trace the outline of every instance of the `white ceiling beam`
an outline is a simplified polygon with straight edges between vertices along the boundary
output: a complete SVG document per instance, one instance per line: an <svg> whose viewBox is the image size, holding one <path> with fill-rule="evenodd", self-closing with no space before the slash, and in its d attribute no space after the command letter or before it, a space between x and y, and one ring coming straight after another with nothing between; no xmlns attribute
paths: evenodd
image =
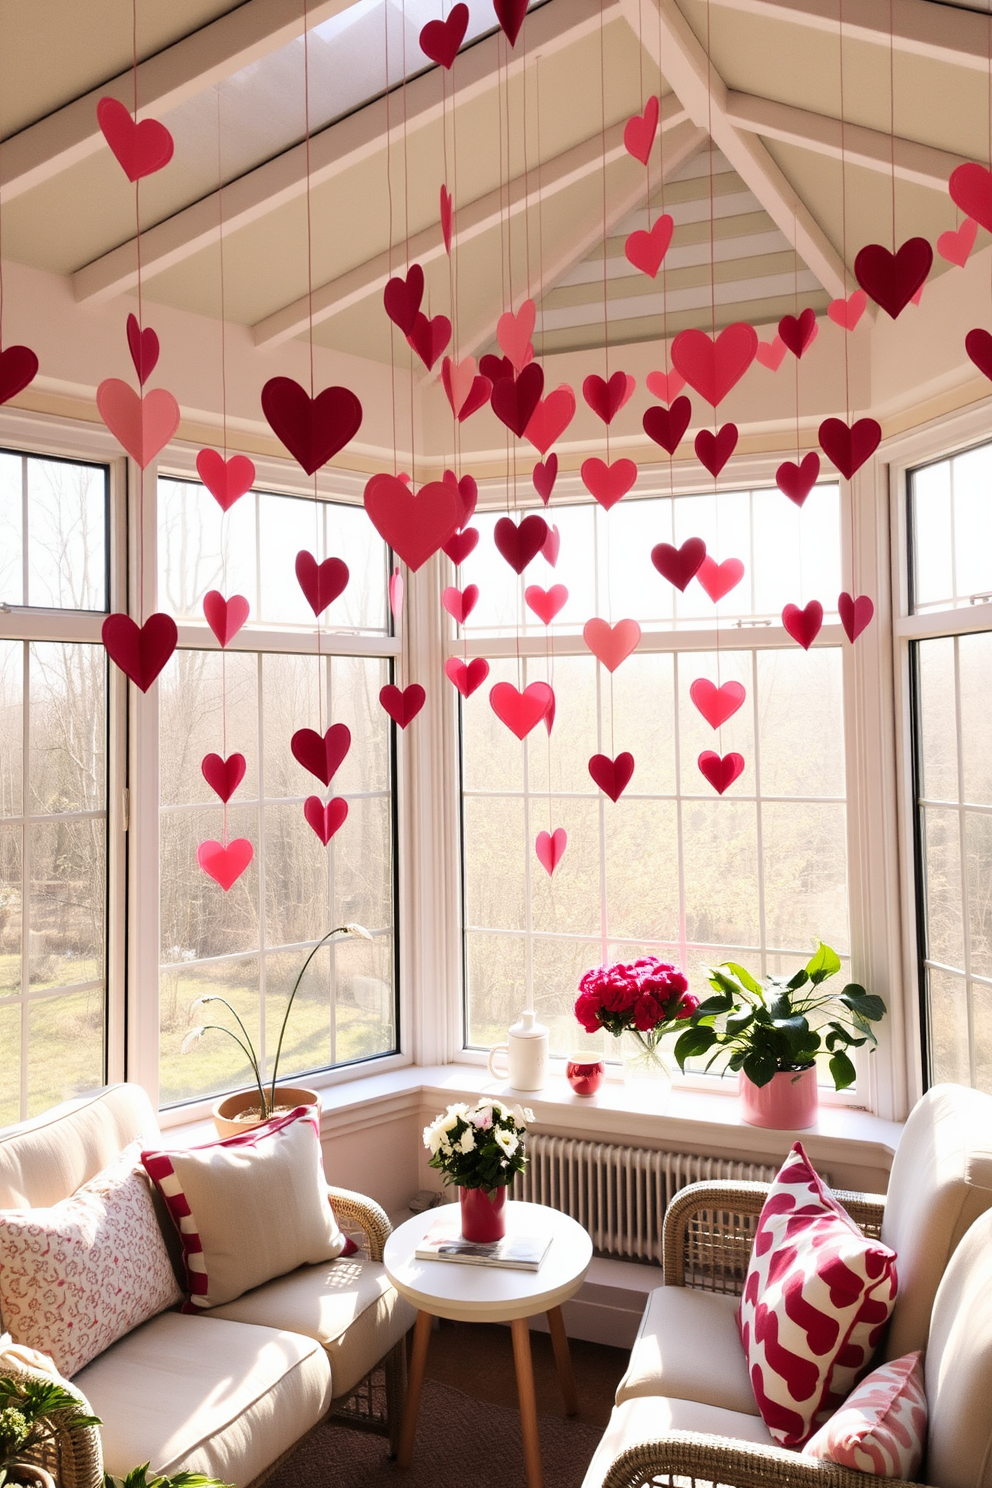
<svg viewBox="0 0 992 1488"><path fill-rule="evenodd" d="M446 75L436 66L407 84L403 97L381 98L311 137L309 184L314 189L391 147L401 148L403 140L443 118ZM612 21L619 13L619 0L554 0L552 0L528 16L527 50L502 65L499 32L468 48L454 69L454 105L468 102L495 90L505 78L516 76L539 53L546 57L599 30L603 20ZM303 142L223 187L222 198L225 237L304 195L308 184L306 147ZM215 192L141 233L141 273L147 279L184 261L218 241L219 232L219 193ZM76 300L99 302L133 289L137 281L136 245L133 238L78 270L72 277Z"/></svg>
<svg viewBox="0 0 992 1488"><path fill-rule="evenodd" d="M704 128L827 292L836 298L847 294L847 277L843 259L759 139L731 123L728 116L728 90L674 0L648 0L652 19L641 24L640 0L621 0L622 11L697 126Z"/></svg>

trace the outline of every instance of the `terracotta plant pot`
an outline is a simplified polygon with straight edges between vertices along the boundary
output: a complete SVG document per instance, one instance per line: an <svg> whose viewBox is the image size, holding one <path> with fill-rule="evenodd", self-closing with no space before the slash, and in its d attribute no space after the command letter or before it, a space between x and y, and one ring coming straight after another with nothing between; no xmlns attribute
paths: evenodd
<svg viewBox="0 0 992 1488"><path fill-rule="evenodd" d="M19 1485L19 1488L58 1488L55 1479L49 1472L36 1463L29 1461L16 1461L7 1467L7 1483Z"/></svg>
<svg viewBox="0 0 992 1488"><path fill-rule="evenodd" d="M777 1072L765 1086L757 1087L741 1070L739 1078L739 1089L742 1116L747 1123L761 1127L793 1131L806 1129L816 1124L818 1113L817 1071L815 1065L799 1072L785 1071Z"/></svg>
<svg viewBox="0 0 992 1488"><path fill-rule="evenodd" d="M503 1238L505 1234L505 1208L508 1188L504 1185L491 1190L479 1188L459 1188L461 1212L461 1231L463 1239L477 1243L489 1243Z"/></svg>
<svg viewBox="0 0 992 1488"><path fill-rule="evenodd" d="M261 1116L239 1118L239 1114L258 1107L259 1100L257 1087L218 1099L212 1107L213 1120L219 1136L223 1138L241 1134L263 1124ZM276 1086L276 1098L277 1114L284 1114L300 1105L315 1106L319 1116L320 1102L318 1093L306 1087Z"/></svg>

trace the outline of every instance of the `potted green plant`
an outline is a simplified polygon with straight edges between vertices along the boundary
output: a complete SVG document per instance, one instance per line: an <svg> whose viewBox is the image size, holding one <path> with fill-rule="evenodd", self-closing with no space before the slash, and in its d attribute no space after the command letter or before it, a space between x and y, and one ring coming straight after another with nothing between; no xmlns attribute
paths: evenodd
<svg viewBox="0 0 992 1488"><path fill-rule="evenodd" d="M80 1398L61 1383L32 1374L0 1376L0 1488L5 1484L39 1485L43 1488L55 1488L55 1480L42 1464L47 1461L52 1465L57 1462L60 1437L65 1433L100 1425L99 1419L86 1413Z"/></svg>
<svg viewBox="0 0 992 1488"><path fill-rule="evenodd" d="M423 1130L423 1143L430 1152L429 1166L442 1174L444 1183L458 1186L461 1211L461 1234L468 1241L489 1242L502 1238L505 1232L505 1206L508 1186L527 1163L524 1140L527 1122L533 1121L533 1112L521 1106L509 1107L497 1099L481 1098L473 1107L463 1103L452 1104Z"/></svg>
<svg viewBox="0 0 992 1488"><path fill-rule="evenodd" d="M887 1012L883 1000L856 983L848 983L840 990L824 989L823 984L842 969L836 951L821 942L808 964L787 980L769 975L762 984L736 961L711 968L709 980L716 995L700 1003L674 1048L681 1069L687 1060L711 1054L707 1070L726 1055L724 1071L739 1072L743 1116L750 1124L799 1130L815 1124L817 1108L817 1057L823 1050L829 1054L828 1066L838 1091L853 1085L857 1073L847 1050L878 1043L871 1025Z"/></svg>

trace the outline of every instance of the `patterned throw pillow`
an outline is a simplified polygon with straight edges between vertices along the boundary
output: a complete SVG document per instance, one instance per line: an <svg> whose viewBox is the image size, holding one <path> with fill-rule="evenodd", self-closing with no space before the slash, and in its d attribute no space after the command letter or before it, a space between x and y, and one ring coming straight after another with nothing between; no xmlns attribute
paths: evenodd
<svg viewBox="0 0 992 1488"><path fill-rule="evenodd" d="M747 1365L758 1410L773 1437L785 1447L799 1447L838 1408L870 1361L889 1317L896 1295L895 1253L876 1240L867 1239L816 1174L798 1141L776 1178L760 1215L738 1318Z"/></svg>
<svg viewBox="0 0 992 1488"><path fill-rule="evenodd" d="M846 1467L873 1474L913 1481L921 1466L925 1449L927 1408L920 1350L881 1366L864 1378L825 1425L804 1445L803 1455L831 1461Z"/></svg>
<svg viewBox="0 0 992 1488"><path fill-rule="evenodd" d="M64 1377L70 1377L124 1334L182 1299L155 1214L151 1189L139 1162L140 1142L135 1141L115 1161L67 1199L48 1209L0 1211L0 1315L14 1342L47 1354Z"/></svg>

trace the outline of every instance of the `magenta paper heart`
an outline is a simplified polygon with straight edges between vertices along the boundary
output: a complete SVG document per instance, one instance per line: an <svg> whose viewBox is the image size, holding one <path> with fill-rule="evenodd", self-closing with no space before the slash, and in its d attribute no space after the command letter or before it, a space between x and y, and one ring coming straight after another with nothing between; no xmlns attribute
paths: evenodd
<svg viewBox="0 0 992 1488"><path fill-rule="evenodd" d="M603 754L594 754L588 762L589 773L595 784L615 803L631 779L634 771L634 756L629 752L622 752L614 760Z"/></svg>
<svg viewBox="0 0 992 1488"><path fill-rule="evenodd" d="M201 771L206 782L215 792L223 803L227 804L244 777L246 769L245 757L240 753L233 753L225 759L216 753L208 753L201 762Z"/></svg>
<svg viewBox="0 0 992 1488"><path fill-rule="evenodd" d="M129 313L126 324L126 334L131 357L139 382L142 386L152 373L157 363L160 352L159 340L155 331L150 327L142 330L134 313Z"/></svg>
<svg viewBox="0 0 992 1488"><path fill-rule="evenodd" d="M853 292L847 299L839 298L830 302L827 311L828 316L832 321L843 329L853 332L867 307L867 295L864 290L860 289Z"/></svg>
<svg viewBox="0 0 992 1488"><path fill-rule="evenodd" d="M326 805L316 796L309 796L304 803L303 810L305 819L325 847L347 819L349 807L346 800L339 797L332 798Z"/></svg>
<svg viewBox="0 0 992 1488"><path fill-rule="evenodd" d="M745 767L744 757L736 752L731 752L722 757L713 751L707 750L700 754L697 761L698 768L713 788L722 795L726 790L742 773Z"/></svg>
<svg viewBox="0 0 992 1488"><path fill-rule="evenodd" d="M371 476L365 487L364 504L372 523L383 538L414 571L418 570L427 560L453 537L462 520L463 506L458 489L443 481L433 481L422 487L416 495L398 478L385 474Z"/></svg>
<svg viewBox="0 0 992 1488"><path fill-rule="evenodd" d="M200 844L197 850L197 860L201 869L227 893L253 860L253 846L247 839L239 838L225 845L213 840L208 840Z"/></svg>
<svg viewBox="0 0 992 1488"><path fill-rule="evenodd" d="M992 173L985 167L977 163L970 162L957 167L951 174L948 185L949 193L955 204L966 214L988 230L992 232Z"/></svg>
<svg viewBox="0 0 992 1488"><path fill-rule="evenodd" d="M546 682L536 681L527 686L522 693L509 682L501 682L494 685L490 692L490 704L497 717L522 741L527 735L546 714L553 701L553 691Z"/></svg>
<svg viewBox="0 0 992 1488"><path fill-rule="evenodd" d="M388 587L390 608L394 618L399 618L402 612L405 588L403 576L399 570L395 570L390 577Z"/></svg>
<svg viewBox="0 0 992 1488"><path fill-rule="evenodd" d="M548 591L537 585L528 586L525 591L525 602L545 626L549 626L568 600L568 589L562 584L554 584Z"/></svg>
<svg viewBox="0 0 992 1488"><path fill-rule="evenodd" d="M823 607L819 601L811 599L803 609L794 604L787 604L782 611L782 622L788 634L807 651L821 629L823 618Z"/></svg>
<svg viewBox="0 0 992 1488"><path fill-rule="evenodd" d="M496 548L517 574L522 574L528 565L542 550L548 535L548 526L544 518L536 514L531 514L523 518L518 527L511 517L501 517L495 525L494 538Z"/></svg>
<svg viewBox="0 0 992 1488"><path fill-rule="evenodd" d="M336 557L329 557L318 564L314 556L307 550L300 550L295 561L295 573L302 592L314 613L318 617L346 588L350 575L347 563Z"/></svg>
<svg viewBox="0 0 992 1488"><path fill-rule="evenodd" d="M323 735L309 728L300 728L291 737L291 751L295 759L327 787L350 750L351 744L351 734L347 724L339 723L330 726Z"/></svg>
<svg viewBox="0 0 992 1488"><path fill-rule="evenodd" d="M507 37L511 48L514 47L525 17L529 0L493 0L493 6L500 26Z"/></svg>
<svg viewBox="0 0 992 1488"><path fill-rule="evenodd" d="M642 115L633 115L627 122L624 131L624 144L628 154L646 166L656 134L659 118L659 99L655 94L648 98Z"/></svg>
<svg viewBox="0 0 992 1488"><path fill-rule="evenodd" d="M674 366L700 395L715 408L745 374L755 357L758 344L757 333L750 324L738 322L724 328L715 340L700 329L692 328L679 332L672 342L671 359Z"/></svg>
<svg viewBox="0 0 992 1488"><path fill-rule="evenodd" d="M771 342L759 342L756 352L756 359L760 365L773 372L777 371L783 363L787 350L785 343L780 334L777 333Z"/></svg>
<svg viewBox="0 0 992 1488"><path fill-rule="evenodd" d="M641 626L633 619L622 619L612 626L606 620L596 617L587 621L583 629L583 638L588 648L612 674L636 648L641 638Z"/></svg>
<svg viewBox="0 0 992 1488"><path fill-rule="evenodd" d="M289 377L270 378L263 386L261 400L263 412L271 428L308 475L312 475L346 445L356 434L362 422L362 403L351 390L338 386L327 387L312 400L302 386Z"/></svg>
<svg viewBox="0 0 992 1488"><path fill-rule="evenodd" d="M539 833L535 842L535 850L537 858L550 876L554 873L564 854L567 844L567 834L564 828L559 827L550 835L546 830Z"/></svg>
<svg viewBox="0 0 992 1488"><path fill-rule="evenodd" d="M533 299L524 300L517 312L506 312L499 317L496 336L498 344L518 375L533 360L532 338L536 319L536 308Z"/></svg>
<svg viewBox="0 0 992 1488"><path fill-rule="evenodd" d="M421 359L429 372L450 342L452 329L450 320L441 313L431 319L418 310L411 332L407 336L408 343Z"/></svg>
<svg viewBox="0 0 992 1488"><path fill-rule="evenodd" d="M840 619L849 640L853 643L872 620L874 613L874 605L872 600L867 594L855 597L845 591L839 595L838 610Z"/></svg>
<svg viewBox="0 0 992 1488"><path fill-rule="evenodd" d="M706 556L705 542L700 538L694 537L686 540L678 549L667 543L659 543L651 550L651 560L657 571L677 588L683 592L700 567Z"/></svg>
<svg viewBox="0 0 992 1488"><path fill-rule="evenodd" d="M433 20L424 25L419 36L419 43L422 51L433 62L449 70L464 40L469 20L469 10L467 4L459 3L453 7L446 20Z"/></svg>
<svg viewBox="0 0 992 1488"><path fill-rule="evenodd" d="M0 405L4 404L29 385L36 375L39 367L37 355L29 347L16 344L8 347L0 353Z"/></svg>
<svg viewBox="0 0 992 1488"><path fill-rule="evenodd" d="M585 378L582 386L583 396L588 406L608 427L616 415L624 406L636 389L636 378L622 371L618 371L610 377L608 382L596 374L591 374Z"/></svg>
<svg viewBox="0 0 992 1488"><path fill-rule="evenodd" d="M99 100L96 111L99 126L113 153L129 179L133 183L159 170L169 163L173 155L174 141L169 131L158 120L146 119L136 124L126 106L114 97L104 97Z"/></svg>
<svg viewBox="0 0 992 1488"><path fill-rule="evenodd" d="M992 335L986 329L976 328L968 332L965 339L965 348L968 356L983 375L992 381Z"/></svg>
<svg viewBox="0 0 992 1488"><path fill-rule="evenodd" d="M165 389L155 389L140 397L128 384L118 379L108 378L97 387L96 402L102 419L112 434L142 469L146 468L174 435L180 423L180 408L173 395Z"/></svg>
<svg viewBox="0 0 992 1488"><path fill-rule="evenodd" d="M461 564L474 550L479 540L479 534L477 529L469 527L463 531L454 533L442 546L442 550L456 566Z"/></svg>
<svg viewBox="0 0 992 1488"><path fill-rule="evenodd" d="M470 584L462 591L452 585L444 589L442 596L442 604L444 608L459 625L463 625L474 609L477 603L479 595L478 585Z"/></svg>
<svg viewBox="0 0 992 1488"><path fill-rule="evenodd" d="M858 282L873 300L894 319L898 316L925 282L933 262L933 251L926 238L914 237L904 242L894 255L881 244L870 244L860 250L855 259L854 270Z"/></svg>
<svg viewBox="0 0 992 1488"><path fill-rule="evenodd" d="M696 435L694 446L697 457L714 478L718 477L735 450L738 440L738 428L733 422L722 425L716 435L707 429L701 429Z"/></svg>
<svg viewBox="0 0 992 1488"><path fill-rule="evenodd" d="M807 306L798 316L786 315L779 321L778 334L786 347L799 359L812 343L817 333L816 311Z"/></svg>
<svg viewBox="0 0 992 1488"><path fill-rule="evenodd" d="M560 550L560 532L557 526L553 524L550 528L547 538L541 550L542 555L552 568L556 568Z"/></svg>
<svg viewBox="0 0 992 1488"><path fill-rule="evenodd" d="M442 382L452 410L459 422L464 421L489 401L492 385L489 379L476 373L476 363L474 357L468 357L458 364L446 355L442 364Z"/></svg>
<svg viewBox="0 0 992 1488"><path fill-rule="evenodd" d="M481 657L476 657L467 662L457 657L449 657L445 663L445 674L465 699L471 696L488 677L490 669L488 661Z"/></svg>
<svg viewBox="0 0 992 1488"><path fill-rule="evenodd" d="M493 383L490 401L494 414L518 437L523 437L530 421L541 400L544 384L544 371L538 363L531 362L515 377L502 377Z"/></svg>
<svg viewBox="0 0 992 1488"><path fill-rule="evenodd" d="M958 267L964 267L975 244L978 225L974 219L967 216L957 231L949 230L939 235L937 243L937 252L946 261Z"/></svg>
<svg viewBox="0 0 992 1488"><path fill-rule="evenodd" d="M539 452L542 456L546 456L551 447L564 432L574 417L576 409L575 393L569 384L561 384L545 397L539 400L525 428L524 436Z"/></svg>
<svg viewBox="0 0 992 1488"><path fill-rule="evenodd" d="M172 616L159 612L149 616L140 629L131 617L123 613L110 614L104 621L101 632L103 644L111 659L140 690L147 691L170 658L178 643L178 630Z"/></svg>
<svg viewBox="0 0 992 1488"><path fill-rule="evenodd" d="M462 514L459 529L464 528L471 520L476 508L478 497L478 486L474 477L470 474L466 474L459 480L452 469L444 469L442 480L457 492L462 508Z"/></svg>
<svg viewBox="0 0 992 1488"><path fill-rule="evenodd" d="M859 419L850 427L838 418L829 418L820 424L818 433L819 443L824 452L844 477L850 481L856 472L871 457L881 440L881 428L875 419L867 418Z"/></svg>
<svg viewBox="0 0 992 1488"><path fill-rule="evenodd" d="M425 690L420 684L412 683L402 690L391 683L380 689L379 700L382 707L392 719L401 729L405 729L421 710L424 704L426 696Z"/></svg>
<svg viewBox="0 0 992 1488"><path fill-rule="evenodd" d="M424 273L420 264L412 263L405 277L395 276L388 281L383 292L384 307L389 318L406 337L412 332L422 302L424 290Z"/></svg>
<svg viewBox="0 0 992 1488"><path fill-rule="evenodd" d="M439 212L442 229L442 234L446 253L450 259L452 236L452 197L446 186L442 184L439 195Z"/></svg>
<svg viewBox="0 0 992 1488"><path fill-rule="evenodd" d="M709 723L712 728L717 729L738 711L745 701L746 693L743 685L733 680L718 687L708 679L700 678L693 681L689 690L691 700L704 719Z"/></svg>
<svg viewBox="0 0 992 1488"><path fill-rule="evenodd" d="M707 594L714 603L718 602L736 587L743 577L745 571L743 562L736 558L729 558L718 564L714 558L707 554L697 572L696 577Z"/></svg>
<svg viewBox="0 0 992 1488"><path fill-rule="evenodd" d="M533 467L532 478L535 489L546 507L554 487L558 471L558 457L553 453L548 456L547 461L539 462Z"/></svg>
<svg viewBox="0 0 992 1488"><path fill-rule="evenodd" d="M608 464L596 457L583 461L580 472L581 478L586 488L607 512L632 488L636 481L638 471L635 462L624 457Z"/></svg>
<svg viewBox="0 0 992 1488"><path fill-rule="evenodd" d="M801 508L819 478L821 463L818 451L809 451L799 464L792 462L785 462L777 468L776 483L781 492Z"/></svg>
<svg viewBox="0 0 992 1488"><path fill-rule="evenodd" d="M211 590L204 596L203 603L204 615L221 648L225 648L241 629L248 618L250 606L246 597L234 594L228 601L219 591Z"/></svg>
<svg viewBox="0 0 992 1488"><path fill-rule="evenodd" d="M653 279L657 276L671 242L674 226L674 219L668 213L660 215L649 230L635 230L628 235L625 242L625 254L629 262L637 269Z"/></svg>
<svg viewBox="0 0 992 1488"><path fill-rule="evenodd" d="M648 372L645 382L649 393L664 403L669 404L674 400L686 385L684 377L677 371L666 373L659 371Z"/></svg>
<svg viewBox="0 0 992 1488"><path fill-rule="evenodd" d="M644 430L653 441L661 446L670 456L674 455L688 427L691 417L691 403L688 397L678 396L669 409L651 406L643 413L642 424Z"/></svg>
<svg viewBox="0 0 992 1488"><path fill-rule="evenodd" d="M225 512L250 489L255 479L256 471L252 460L242 455L234 455L225 461L221 453L209 448L199 450L196 459L196 468L202 482Z"/></svg>

